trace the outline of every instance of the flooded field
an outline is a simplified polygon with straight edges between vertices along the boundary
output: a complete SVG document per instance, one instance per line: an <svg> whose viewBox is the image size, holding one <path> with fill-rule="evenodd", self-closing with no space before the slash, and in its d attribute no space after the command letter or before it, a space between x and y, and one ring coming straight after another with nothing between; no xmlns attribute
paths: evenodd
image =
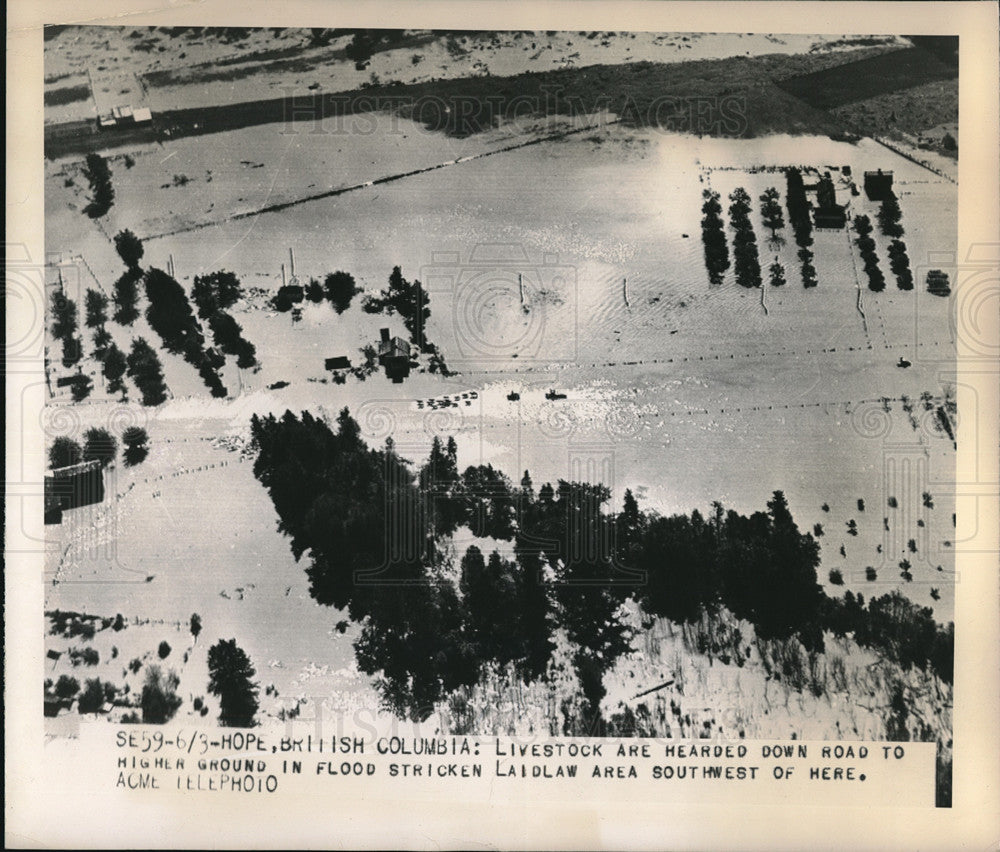
<svg viewBox="0 0 1000 852"><path fill-rule="evenodd" d="M234 635L255 662L270 716L295 711L303 700L341 709L378 703L372 680L358 671L352 646L359 629L344 612L316 605L267 494L251 471L250 416L309 411L332 420L347 406L374 450L391 438L397 453L419 466L436 438L456 440L458 468L490 463L516 483L527 469L535 484L568 480L606 484L616 511L629 489L649 513L710 512L714 501L742 513L757 511L781 489L801 530L815 534L822 556L817 578L829 595L902 593L945 623L954 617L954 442L939 428L934 402L950 393L955 352L949 301L927 293L923 277L956 251L957 188L953 182L866 138L849 144L818 136L723 139L624 126L613 113L524 119L458 140L390 113L375 113L306 125L271 124L126 148L109 156L116 198L106 217L89 220L82 159L46 162L46 244L61 266L51 272L81 305L88 288L110 295L124 268L110 237L129 228L143 241L143 265L171 271L190 297L195 277L229 269L246 290L231 312L258 353L259 367L239 370L231 358L220 372L225 398L211 399L196 369L178 355L160 351L169 399L153 409L108 394L87 340L82 367L96 388L84 404L72 404L67 390L54 391L48 414L76 433L126 413L148 430L151 453L140 466L110 469L108 502L71 511L51 533L44 608L124 616L129 629L102 641L98 672L141 684L124 663L138 657L146 665L164 638L184 653L180 691L202 697L208 644ZM873 235L888 287L881 293L867 289L852 229L814 231L817 287L805 289L790 225L770 240L756 199L773 186L785 204L785 168L800 167L810 183L828 173L849 215L877 217L879 205L853 190L866 170L892 171L917 286L901 291L889 270L888 239ZM423 283L431 311L425 330L453 374L416 370L400 384L380 373L337 383L323 361L344 356L356 364L384 327L405 336L401 317L366 314L358 297L344 313L305 300L294 312L277 311L270 300L283 285L346 270L369 296L383 289L395 266ZM765 276L763 288L740 288L731 268L718 286L708 283L701 227L703 191L720 192L724 210L737 187L747 190ZM109 322L110 337L125 352L137 336L158 343L157 333L142 316L131 327ZM785 270L784 287L766 282L772 261ZM201 640L187 633L192 612L205 624ZM69 375L55 358L53 376Z"/></svg>

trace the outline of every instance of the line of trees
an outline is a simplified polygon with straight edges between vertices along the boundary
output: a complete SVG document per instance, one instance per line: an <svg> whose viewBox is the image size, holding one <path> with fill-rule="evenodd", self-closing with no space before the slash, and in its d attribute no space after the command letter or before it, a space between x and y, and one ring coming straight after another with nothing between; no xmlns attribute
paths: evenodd
<svg viewBox="0 0 1000 852"><path fill-rule="evenodd" d="M761 286L761 271L756 238L750 218L751 206L750 197L742 187L737 187L729 197L731 203L729 209L730 221L734 231L734 249L735 271L737 283L746 288Z"/></svg>
<svg viewBox="0 0 1000 852"><path fill-rule="evenodd" d="M894 239L889 246L890 267L897 280L897 287L902 290L912 290L914 285L912 272L905 243L898 239Z"/></svg>
<svg viewBox="0 0 1000 852"><path fill-rule="evenodd" d="M75 301L66 296L64 291L60 289L54 296L52 302L52 333L55 339L61 341L63 352L62 362L64 367L71 368L80 362L82 355L82 341L78 331L78 309Z"/></svg>
<svg viewBox="0 0 1000 852"><path fill-rule="evenodd" d="M702 234L706 266L711 284L718 285L722 283L724 276L730 265L729 253L726 240L724 225L720 214L722 210L719 193L706 188L703 192L703 205Z"/></svg>
<svg viewBox="0 0 1000 852"><path fill-rule="evenodd" d="M114 320L121 325L130 326L139 317L138 302L139 294L138 285L142 278L142 269L128 269L115 281L113 297L115 307Z"/></svg>
<svg viewBox="0 0 1000 852"><path fill-rule="evenodd" d="M54 469L70 466L81 462L96 460L100 462L102 467L106 467L113 462L117 454L118 443L114 436L106 429L99 427L91 427L83 433L84 442L82 446L79 442L67 436L58 436L48 450L49 468Z"/></svg>
<svg viewBox="0 0 1000 852"><path fill-rule="evenodd" d="M217 347L224 353L236 357L238 368L251 368L257 365L255 346L243 337L243 329L235 319L226 311L242 297L243 292L241 283L235 274L228 271L222 270L203 276L196 276L192 290L192 296L198 309L198 316L207 321Z"/></svg>
<svg viewBox="0 0 1000 852"><path fill-rule="evenodd" d="M151 267L143 274L148 304L145 318L161 338L167 350L183 356L185 360L197 368L202 379L214 397L225 397L227 393L218 371L224 365L224 356L212 349L206 349L204 337L183 287L171 276L158 268Z"/></svg>
<svg viewBox="0 0 1000 852"><path fill-rule="evenodd" d="M856 215L853 220L854 228L857 234L855 241L860 251L864 269L868 279L868 288L876 293L885 290L885 280L879 264L874 241L870 236L873 229L869 217L862 215Z"/></svg>
<svg viewBox="0 0 1000 852"><path fill-rule="evenodd" d="M816 270L813 264L813 252L808 248L803 247L798 250L798 258L801 264L801 274L804 288L811 288L817 286Z"/></svg>
<svg viewBox="0 0 1000 852"><path fill-rule="evenodd" d="M133 379L141 394L143 404L149 406L155 406L164 402L167 397L167 387L163 376L162 365L156 353L143 337L138 337L133 340L131 350L126 359L126 371L128 376Z"/></svg>
<svg viewBox="0 0 1000 852"><path fill-rule="evenodd" d="M797 245L801 248L807 248L812 245L812 222L810 212L810 205L806 196L804 183L801 172L798 168L791 167L786 170L786 204L789 216L789 221L794 232Z"/></svg>
<svg viewBox="0 0 1000 852"><path fill-rule="evenodd" d="M769 268L770 284L773 286L783 286L786 282L784 268L776 258Z"/></svg>
<svg viewBox="0 0 1000 852"><path fill-rule="evenodd" d="M887 237L896 238L903 236L904 230L900 222L902 213L897 198L891 190L881 204L877 216L881 232Z"/></svg>
<svg viewBox="0 0 1000 852"><path fill-rule="evenodd" d="M84 212L91 218L95 219L105 215L110 209L113 204L115 195L111 180L111 172L106 160L97 153L88 153L82 171L90 186L91 196L90 203L84 208Z"/></svg>
<svg viewBox="0 0 1000 852"><path fill-rule="evenodd" d="M785 170L786 178L786 204L790 223L794 232L796 243L799 247L798 256L801 266L801 274L804 288L811 288L817 285L816 269L813 263L813 253L810 247L813 243L810 205L806 196L803 178L800 169L791 167Z"/></svg>

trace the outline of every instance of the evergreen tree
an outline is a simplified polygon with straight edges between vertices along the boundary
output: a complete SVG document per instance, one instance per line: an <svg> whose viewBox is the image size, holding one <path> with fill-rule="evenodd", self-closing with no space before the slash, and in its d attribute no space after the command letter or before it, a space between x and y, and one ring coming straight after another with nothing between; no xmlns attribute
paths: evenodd
<svg viewBox="0 0 1000 852"><path fill-rule="evenodd" d="M85 441L82 452L83 461L99 460L104 468L113 461L117 453L117 441L106 429L95 427L87 430L84 434Z"/></svg>
<svg viewBox="0 0 1000 852"><path fill-rule="evenodd" d="M114 238L115 247L118 254L129 270L137 270L144 253L144 249L141 241L131 230L125 229L117 234Z"/></svg>
<svg viewBox="0 0 1000 852"><path fill-rule="evenodd" d="M338 271L327 275L324 284L325 294L339 315L348 309L358 289L354 277L346 272Z"/></svg>
<svg viewBox="0 0 1000 852"><path fill-rule="evenodd" d="M129 270L121 276L115 283L113 296L116 309L113 317L115 321L122 325L129 326L140 316L137 306L139 295L138 282L141 278L141 272L137 270Z"/></svg>
<svg viewBox="0 0 1000 852"><path fill-rule="evenodd" d="M217 312L227 310L243 297L243 289L240 281L234 273L225 270L221 270L209 274L195 277L192 287L192 298L198 308L198 316L205 320Z"/></svg>
<svg viewBox="0 0 1000 852"><path fill-rule="evenodd" d="M105 215L113 204L114 198L114 192L111 182L111 173L106 160L97 153L89 153L86 157L82 172L90 184L91 201L83 210L88 216L95 219Z"/></svg>
<svg viewBox="0 0 1000 852"><path fill-rule="evenodd" d="M106 350L102 362L102 372L108 383L108 392L115 393L124 391L125 387L122 380L127 368L127 360L123 352L112 342Z"/></svg>
<svg viewBox="0 0 1000 852"><path fill-rule="evenodd" d="M259 687L253 680L256 672L245 652L236 645L235 639L220 640L208 650L209 685L207 690L220 699L220 723L227 727L253 727L257 711Z"/></svg>
<svg viewBox="0 0 1000 852"><path fill-rule="evenodd" d="M59 436L54 441L49 450L48 458L50 469L56 469L77 464L83 460L83 453L79 443L72 439L64 436Z"/></svg>
<svg viewBox="0 0 1000 852"><path fill-rule="evenodd" d="M106 313L109 302L108 298L104 293L88 288L85 299L86 321L87 328L98 328L103 326L107 322L107 317Z"/></svg>
<svg viewBox="0 0 1000 852"><path fill-rule="evenodd" d="M142 337L134 339L130 354L126 357L127 373L134 380L142 395L143 405L158 405L166 400L167 388L163 378L162 365L156 353Z"/></svg>
<svg viewBox="0 0 1000 852"><path fill-rule="evenodd" d="M781 207L779 201L779 195L777 189L773 187L768 187L760 197L761 207L761 213L765 226L771 230L771 235L772 239L777 239L777 231L784 227L784 219Z"/></svg>

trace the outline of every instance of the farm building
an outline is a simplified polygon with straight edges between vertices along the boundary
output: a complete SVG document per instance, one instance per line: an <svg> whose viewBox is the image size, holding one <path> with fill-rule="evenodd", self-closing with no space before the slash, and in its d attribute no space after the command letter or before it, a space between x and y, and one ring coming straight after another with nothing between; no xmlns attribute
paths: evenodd
<svg viewBox="0 0 1000 852"><path fill-rule="evenodd" d="M881 201L886 199L893 195L893 172L883 172L880 168L876 171L866 171L864 175L864 186L866 194L870 200L877 201Z"/></svg>
<svg viewBox="0 0 1000 852"><path fill-rule="evenodd" d="M378 362L385 368L386 376L396 383L402 382L409 374L411 365L410 360L410 344L401 337L391 337L388 328L381 328L380 333L381 337L378 349Z"/></svg>
<svg viewBox="0 0 1000 852"><path fill-rule="evenodd" d="M336 357L325 358L325 369L329 370L350 369L351 363L349 359L345 356L336 356Z"/></svg>
<svg viewBox="0 0 1000 852"><path fill-rule="evenodd" d="M139 125L150 124L152 120L151 111L147 108L134 108L130 105L121 105L113 108L110 112L98 116L98 126L102 129L113 127L129 127Z"/></svg>
<svg viewBox="0 0 1000 852"><path fill-rule="evenodd" d="M817 197L817 206L814 212L814 223L817 228L832 228L841 229L846 225L846 214L844 206L837 204L835 187L828 172L820 180L816 187Z"/></svg>
<svg viewBox="0 0 1000 852"><path fill-rule="evenodd" d="M102 467L99 460L91 460L65 467L53 469L46 472L44 480L44 515L46 524L61 523L62 511L104 501L104 484Z"/></svg>

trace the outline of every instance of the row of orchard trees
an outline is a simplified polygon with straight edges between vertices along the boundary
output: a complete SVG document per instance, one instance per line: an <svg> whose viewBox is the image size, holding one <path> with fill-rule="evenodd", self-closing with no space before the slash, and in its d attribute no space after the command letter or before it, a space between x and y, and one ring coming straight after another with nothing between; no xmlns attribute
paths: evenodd
<svg viewBox="0 0 1000 852"><path fill-rule="evenodd" d="M369 449L346 408L334 427L311 414L253 417L254 473L267 489L296 559L306 557L311 594L321 604L342 608L363 628L354 646L361 671L378 676L384 699L399 713L422 719L451 691L477 683L487 665L510 666L526 683L545 677L559 633L568 639L580 692L592 718L598 718L605 672L631 647L622 605L631 597L649 613L687 622L721 606L754 623L760 638L798 637L813 652L821 651L828 603L816 579L820 550L811 535L799 533L782 492L776 492L765 510L746 517L716 504L707 519L698 512L668 517L641 511L629 492L619 513L608 510L609 490L601 485L565 481L535 489L528 471L517 486L490 465L458 469L455 441L433 441L429 456L416 470L398 455L390 439L383 449ZM478 537L511 543L513 558L475 546L452 556L454 534L463 529Z"/></svg>
<svg viewBox="0 0 1000 852"><path fill-rule="evenodd" d="M737 283L746 288L761 286L761 268L756 236L750 219L751 203L750 197L741 186L730 194L729 216L734 231L733 250ZM702 235L706 265L711 285L721 284L730 265L730 259L721 212L720 194L707 188L703 193L702 220ZM762 219L771 232L770 241L773 245L779 245L784 241L778 232L784 228L784 218L777 190L773 187L767 189L760 197ZM775 286L786 284L783 266L776 259L769 268L770 283Z"/></svg>
<svg viewBox="0 0 1000 852"><path fill-rule="evenodd" d="M803 284L808 289L817 285L817 273L814 265L811 206L807 198L801 170L795 167L785 168L788 219L797 245ZM750 218L750 197L741 186L730 194L729 214L733 232L736 281L743 287L753 287L761 285L761 270L756 238ZM719 193L706 188L703 192L702 231L706 267L711 284L721 284L730 264ZM914 283L906 246L902 239L904 229L901 223L902 213L897 197L891 192L881 203L877 218L881 233L892 240L888 249L891 270L901 290L913 290ZM854 216L853 225L869 289L877 292L885 289L885 279L879 265L869 216ZM760 213L765 226L771 230L770 243L778 245L784 241L779 234L785 223L777 189L769 186L760 197ZM786 283L784 269L777 258L768 269L770 283L776 287ZM928 291L938 295L948 295L950 290L941 275L928 277Z"/></svg>

